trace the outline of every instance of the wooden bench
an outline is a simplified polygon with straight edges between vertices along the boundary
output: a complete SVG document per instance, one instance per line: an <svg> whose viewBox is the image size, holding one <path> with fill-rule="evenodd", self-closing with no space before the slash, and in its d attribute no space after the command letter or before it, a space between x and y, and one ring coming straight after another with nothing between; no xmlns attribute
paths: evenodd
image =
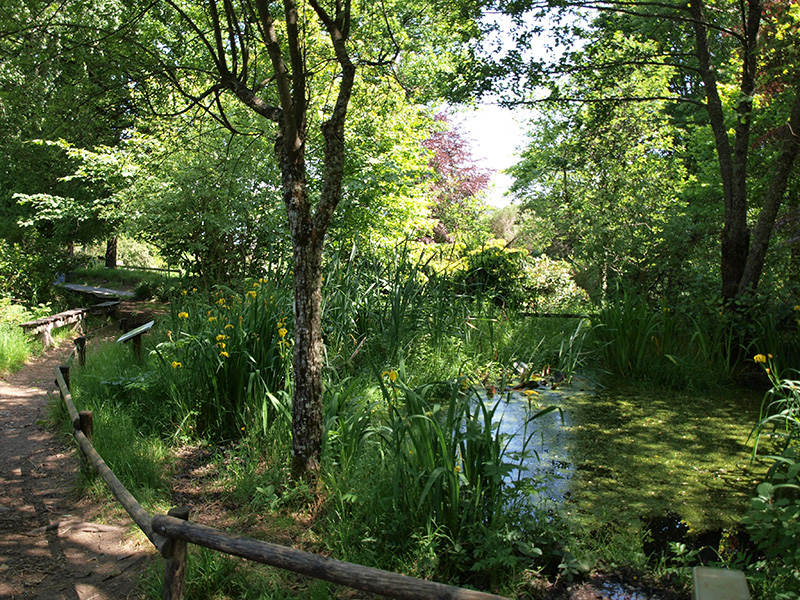
<svg viewBox="0 0 800 600"><path fill-rule="evenodd" d="M52 330L62 327L69 324L74 324L74 329L82 330L83 323L88 315L115 313L120 303L119 301L109 301L94 306L74 309L55 314L50 316L20 324L20 326L25 333L40 336L44 347L47 347L53 344Z"/></svg>
<svg viewBox="0 0 800 600"><path fill-rule="evenodd" d="M142 335L150 330L154 326L154 321L149 321L143 325L132 330L122 335L117 341L117 343L125 343L132 340L134 352L138 360L141 359L141 351Z"/></svg>

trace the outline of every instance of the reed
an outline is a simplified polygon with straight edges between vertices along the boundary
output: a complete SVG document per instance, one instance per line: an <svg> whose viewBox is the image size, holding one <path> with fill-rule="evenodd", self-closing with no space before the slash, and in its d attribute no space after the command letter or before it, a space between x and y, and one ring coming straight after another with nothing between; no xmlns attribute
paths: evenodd
<svg viewBox="0 0 800 600"><path fill-rule="evenodd" d="M172 305L168 339L156 346L155 355L160 359L158 365L174 402L180 404L199 434L219 439L239 436L239 430L256 420L266 429L273 420L287 418L285 403L277 394L291 390L291 358L290 305L285 281L262 280L253 282L243 294L219 285L209 297L194 290L185 290Z"/></svg>

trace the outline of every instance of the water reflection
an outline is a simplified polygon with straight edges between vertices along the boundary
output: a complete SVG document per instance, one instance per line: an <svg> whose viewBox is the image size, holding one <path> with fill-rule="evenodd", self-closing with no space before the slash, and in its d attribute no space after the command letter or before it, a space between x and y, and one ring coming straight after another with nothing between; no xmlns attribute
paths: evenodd
<svg viewBox="0 0 800 600"><path fill-rule="evenodd" d="M574 465L569 453L567 435L575 417L569 409L569 398L592 393L587 380L577 377L570 385L564 385L556 389L543 388L521 391L507 391L488 399L485 392L481 397L491 405L498 404L493 420L502 434L507 434L507 457L525 452L528 456L521 476L529 478L538 484L538 491L544 498L560 503L569 497L569 487L574 471ZM520 474L518 470L510 475L510 479L516 479ZM559 409L542 414L549 406Z"/></svg>

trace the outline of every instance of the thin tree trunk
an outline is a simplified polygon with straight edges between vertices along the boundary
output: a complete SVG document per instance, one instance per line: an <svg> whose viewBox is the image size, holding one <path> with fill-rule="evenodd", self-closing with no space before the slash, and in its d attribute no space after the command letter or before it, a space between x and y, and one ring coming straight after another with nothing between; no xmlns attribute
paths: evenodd
<svg viewBox="0 0 800 600"><path fill-rule="evenodd" d="M706 106L715 141L723 189L724 211L724 222L721 243L721 291L724 300L731 300L737 295L749 252L750 234L747 224L747 165L752 107L752 97L755 86L755 73L758 33L760 22L760 0L749 0L747 14L743 16L743 56L742 76L740 84L741 98L737 110L734 147L731 147L722 101L717 90L717 80L708 43L708 29L705 18L705 9L703 0L695 0L688 5L692 16L699 70L702 78L706 97Z"/></svg>
<svg viewBox="0 0 800 600"><path fill-rule="evenodd" d="M765 264L767 251L779 209L782 203L794 163L800 151L800 91L799 89L789 122L785 129L785 134L781 153L778 157L774 166L769 187L765 195L764 202L758 221L753 231L750 249L745 267L738 288L738 293L743 294L756 288Z"/></svg>
<svg viewBox="0 0 800 600"><path fill-rule="evenodd" d="M107 240L106 250L105 257L105 267L111 269L115 269L117 266L117 237L112 237Z"/></svg>

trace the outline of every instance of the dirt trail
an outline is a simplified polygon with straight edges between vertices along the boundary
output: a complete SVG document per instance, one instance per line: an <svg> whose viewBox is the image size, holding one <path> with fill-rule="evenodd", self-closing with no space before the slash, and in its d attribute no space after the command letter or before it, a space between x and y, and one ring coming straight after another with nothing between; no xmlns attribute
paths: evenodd
<svg viewBox="0 0 800 600"><path fill-rule="evenodd" d="M0 548L0 599L35 598L51 600L116 600L141 598L134 588L146 557L154 553L153 548L134 540L129 534L128 521L98 523L92 522L101 512L102 506L79 497L75 491L79 465L79 457L74 444L66 444L45 429L42 422L48 417L48 392L54 392L54 368L67 357L72 345L67 343L51 348L18 372L0 380Z"/></svg>

